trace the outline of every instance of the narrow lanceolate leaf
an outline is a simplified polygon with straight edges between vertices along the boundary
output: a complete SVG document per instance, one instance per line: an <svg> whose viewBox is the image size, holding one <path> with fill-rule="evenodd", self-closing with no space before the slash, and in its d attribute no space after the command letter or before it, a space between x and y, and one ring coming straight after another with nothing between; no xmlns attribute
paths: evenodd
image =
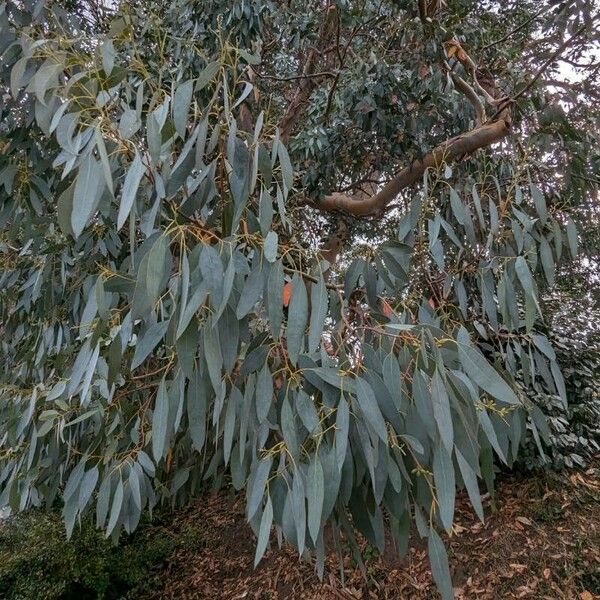
<svg viewBox="0 0 600 600"><path fill-rule="evenodd" d="M433 578L441 595L443 600L453 600L454 596L449 567L448 559L446 550L442 541L435 529L430 528L428 538L428 552Z"/></svg>
<svg viewBox="0 0 600 600"><path fill-rule="evenodd" d="M266 504L261 519L254 561L254 566L256 567L262 558L266 549L269 539L273 518L273 508L270 496L268 496Z"/></svg>
<svg viewBox="0 0 600 600"><path fill-rule="evenodd" d="M349 418L350 416L348 404L342 395L336 411L336 432L335 436L336 452L336 458L338 469L341 470L345 459L348 445L349 427Z"/></svg>
<svg viewBox="0 0 600 600"><path fill-rule="evenodd" d="M214 389L218 394L221 384L221 378L222 374L223 360L219 337L217 329L213 327L210 318L204 328L204 341L205 357L209 376Z"/></svg>
<svg viewBox="0 0 600 600"><path fill-rule="evenodd" d="M292 294L289 306L287 332L287 345L289 358L292 364L296 365L299 355L302 350L305 330L308 318L308 299L305 285L301 276L295 275L292 281Z"/></svg>
<svg viewBox="0 0 600 600"><path fill-rule="evenodd" d="M325 485L323 468L318 455L315 455L308 469L307 487L306 491L307 499L307 521L309 533L314 543L316 543L320 530L324 496L324 487Z"/></svg>
<svg viewBox="0 0 600 600"><path fill-rule="evenodd" d="M567 239L571 255L574 259L578 253L578 241L577 230L573 221L570 217L567 220L566 227Z"/></svg>
<svg viewBox="0 0 600 600"><path fill-rule="evenodd" d="M258 509L262 500L272 464L272 459L270 456L259 461L254 474L249 483L250 484L250 488L247 493L247 519L250 521Z"/></svg>
<svg viewBox="0 0 600 600"><path fill-rule="evenodd" d="M550 245L546 238L542 235L540 242L540 256L545 276L549 286L554 285L555 273L555 263Z"/></svg>
<svg viewBox="0 0 600 600"><path fill-rule="evenodd" d="M133 467L130 472L129 479L129 484L131 492L132 499L134 503L138 510L141 510L142 506L141 490L139 476L137 470Z"/></svg>
<svg viewBox="0 0 600 600"><path fill-rule="evenodd" d="M74 190L71 218L71 224L75 237L79 236L97 208L99 200L103 190L104 184L104 179L100 162L90 155L81 164L78 172Z"/></svg>
<svg viewBox="0 0 600 600"><path fill-rule="evenodd" d="M105 182L111 194L114 194L114 187L111 167L109 161L108 155L102 134L100 129L98 126L94 131L94 137L96 144L96 146L102 165Z"/></svg>
<svg viewBox="0 0 600 600"><path fill-rule="evenodd" d="M279 338L281 326L283 319L283 292L284 280L283 267L280 259L272 267L269 274L267 288L268 295L267 299L268 305L268 313L270 324L271 333L274 338Z"/></svg>
<svg viewBox="0 0 600 600"><path fill-rule="evenodd" d="M258 376L256 387L256 412L259 423L263 423L266 419L271 406L273 394L273 379L267 363L265 363Z"/></svg>
<svg viewBox="0 0 600 600"><path fill-rule="evenodd" d="M291 492L292 508L296 532L297 546L300 556L304 551L305 540L306 532L306 513L305 490L301 472L297 469L294 474Z"/></svg>
<svg viewBox="0 0 600 600"><path fill-rule="evenodd" d="M139 154L136 149L135 157L128 169L121 192L121 196L117 220L117 230L121 229L130 213L137 194L139 186L145 171L145 167Z"/></svg>
<svg viewBox="0 0 600 600"><path fill-rule="evenodd" d="M278 146L278 156L282 171L283 180L286 190L290 190L293 184L293 170L289 156L287 151L284 145L281 142Z"/></svg>
<svg viewBox="0 0 600 600"><path fill-rule="evenodd" d="M278 237L277 233L273 231L269 231L265 239L263 248L265 259L269 262L273 263L277 257L278 241Z"/></svg>
<svg viewBox="0 0 600 600"><path fill-rule="evenodd" d="M471 466L458 449L456 449L456 457L463 480L472 505L481 521L484 521L484 514L477 479L477 475Z"/></svg>
<svg viewBox="0 0 600 600"><path fill-rule="evenodd" d="M441 439L448 453L452 452L454 438L454 434L448 394L437 368L431 380L431 395L433 407L433 413Z"/></svg>
<svg viewBox="0 0 600 600"><path fill-rule="evenodd" d="M433 465L433 471L436 494L439 507L439 513L441 522L447 532L451 532L454 515L455 499L455 477L452 459L446 448L443 444L439 444L434 450Z"/></svg>
<svg viewBox="0 0 600 600"><path fill-rule="evenodd" d="M320 343L328 308L328 298L327 289L322 275L319 271L317 283L313 283L311 287L311 310L308 340L308 352L314 352L318 348Z"/></svg>
<svg viewBox="0 0 600 600"><path fill-rule="evenodd" d="M158 237L149 252L147 265L146 280L146 286L147 296L151 305L154 305L161 291L161 286L165 273L165 261L169 247L169 237L165 234Z"/></svg>
<svg viewBox="0 0 600 600"><path fill-rule="evenodd" d="M363 379L357 376L356 381L356 395L359 406L367 421L374 431L384 443L387 443L387 432L385 422L372 389L370 385Z"/></svg>
<svg viewBox="0 0 600 600"><path fill-rule="evenodd" d="M110 513L109 520L106 532L107 537L111 534L118 522L123 504L123 483L121 479L119 479L113 498Z"/></svg>
<svg viewBox="0 0 600 600"><path fill-rule="evenodd" d="M192 442L196 450L201 452L204 446L206 430L206 396L205 389L200 379L200 375L196 373L194 378L189 382L186 397L186 401L189 431Z"/></svg>
<svg viewBox="0 0 600 600"><path fill-rule="evenodd" d="M165 380L161 379L156 398L152 421L152 450L154 459L158 463L163 457L165 449L169 416L169 400L167 392Z"/></svg>
<svg viewBox="0 0 600 600"><path fill-rule="evenodd" d="M238 303L236 310L236 316L240 320L248 314L256 304L260 298L263 289L264 281L263 271L258 264L250 273L246 279Z"/></svg>
<svg viewBox="0 0 600 600"><path fill-rule="evenodd" d="M172 108L173 112L173 123L178 134L182 139L185 138L188 113L191 101L194 83L191 79L178 85L173 98Z"/></svg>
<svg viewBox="0 0 600 600"><path fill-rule="evenodd" d="M514 391L490 364L478 350L466 343L457 342L459 358L462 366L465 372L473 382L499 401L511 404L518 404L519 401ZM468 341L468 333L462 340Z"/></svg>
<svg viewBox="0 0 600 600"><path fill-rule="evenodd" d="M532 299L539 313L541 314L541 309L539 306L536 295L536 287L530 270L526 260L523 256L518 256L515 262L515 270L520 283L526 296Z"/></svg>
<svg viewBox="0 0 600 600"><path fill-rule="evenodd" d="M530 189L531 195L535 205L536 211L540 219L541 224L543 225L546 223L548 216L547 208L545 198L543 192L534 184L530 184Z"/></svg>
<svg viewBox="0 0 600 600"><path fill-rule="evenodd" d="M554 381L560 398L565 409L566 409L568 404L567 397L566 389L564 379L556 360L551 360L551 370Z"/></svg>

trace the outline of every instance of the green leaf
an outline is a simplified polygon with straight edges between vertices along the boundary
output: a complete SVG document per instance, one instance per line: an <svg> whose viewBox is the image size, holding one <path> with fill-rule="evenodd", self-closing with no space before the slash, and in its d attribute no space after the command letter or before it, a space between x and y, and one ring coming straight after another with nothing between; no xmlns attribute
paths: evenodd
<svg viewBox="0 0 600 600"><path fill-rule="evenodd" d="M104 187L104 180L100 163L93 156L88 155L81 164L78 172L74 190L71 219L71 225L75 237L79 237L88 222L96 210Z"/></svg>
<svg viewBox="0 0 600 600"><path fill-rule="evenodd" d="M454 516L455 498L455 479L453 463L451 457L446 448L443 444L439 444L434 448L433 465L433 472L436 492L436 496L439 506L439 513L442 524L447 532L451 533Z"/></svg>
<svg viewBox="0 0 600 600"><path fill-rule="evenodd" d="M435 529L430 528L428 538L428 552L431 568L433 578L439 590L443 600L454 600L454 595L446 550L442 541Z"/></svg>
<svg viewBox="0 0 600 600"><path fill-rule="evenodd" d="M292 511L293 513L296 532L297 549L300 555L304 552L306 529L306 513L305 490L302 478L301 472L297 469L294 473L291 492Z"/></svg>
<svg viewBox="0 0 600 600"><path fill-rule="evenodd" d="M320 422L312 398L303 390L299 390L295 402L296 411L302 422L310 434L320 431Z"/></svg>
<svg viewBox="0 0 600 600"><path fill-rule="evenodd" d="M271 228L273 217L273 200L267 191L263 190L260 197L259 210L259 223L263 236L267 236Z"/></svg>
<svg viewBox="0 0 600 600"><path fill-rule="evenodd" d="M567 218L566 227L567 239L571 255L574 259L578 253L578 237L576 228L574 223L571 218Z"/></svg>
<svg viewBox="0 0 600 600"><path fill-rule="evenodd" d="M198 77L196 84L196 92L201 90L212 81L215 76L219 70L220 66L220 61L214 61L207 64L205 68L201 71Z"/></svg>
<svg viewBox="0 0 600 600"><path fill-rule="evenodd" d="M453 425L448 394L441 376L437 368L431 380L431 396L433 407L433 413L441 439L449 454L452 451L454 436Z"/></svg>
<svg viewBox="0 0 600 600"><path fill-rule="evenodd" d="M144 361L163 337L169 324L169 320L154 323L143 335L136 345L135 352L131 364L131 369L133 370L143 363Z"/></svg>
<svg viewBox="0 0 600 600"><path fill-rule="evenodd" d="M249 483L250 488L247 494L247 506L246 515L248 520L252 519L258 509L263 498L272 463L272 457L269 456L258 461L258 463L254 473Z"/></svg>
<svg viewBox="0 0 600 600"><path fill-rule="evenodd" d="M60 195L57 202L57 218L59 226L65 235L71 235L75 238L75 235L72 228L71 219L73 211L73 202L75 186L75 182L64 190Z"/></svg>
<svg viewBox="0 0 600 600"><path fill-rule="evenodd" d="M556 360L551 360L550 367L551 365L551 372L558 392L564 408L567 409L568 404L567 395L564 379L559 366Z"/></svg>
<svg viewBox="0 0 600 600"><path fill-rule="evenodd" d="M158 236L148 254L146 281L146 292L151 305L154 305L160 294L165 273L165 263L170 242L168 234Z"/></svg>
<svg viewBox="0 0 600 600"><path fill-rule="evenodd" d="M186 397L186 401L188 421L190 436L194 446L198 452L202 452L204 446L206 430L206 394L198 373L196 373L195 377L189 382Z"/></svg>
<svg viewBox="0 0 600 600"><path fill-rule="evenodd" d="M152 449L154 460L158 463L164 455L166 443L169 415L169 398L167 393L165 379L163 378L160 383L157 393L152 419Z"/></svg>
<svg viewBox="0 0 600 600"><path fill-rule="evenodd" d="M23 85L23 78L27 66L27 62L32 57L24 56L17 60L14 64L11 70L10 79L10 85L11 93L14 99L17 99L19 92Z"/></svg>
<svg viewBox="0 0 600 600"><path fill-rule="evenodd" d="M131 469L129 475L129 485L131 492L131 496L134 504L138 510L141 510L142 506L141 491L140 486L140 482L138 473L134 465Z"/></svg>
<svg viewBox="0 0 600 600"><path fill-rule="evenodd" d="M259 300L263 290L264 280L264 275L260 265L255 266L246 279L240 296L236 311L236 315L239 320L243 319L254 307Z"/></svg>
<svg viewBox="0 0 600 600"><path fill-rule="evenodd" d="M306 496L307 494L307 521L309 533L314 543L316 543L321 526L321 520L324 497L324 487L325 485L323 468L319 459L318 455L315 455L310 464L308 470Z"/></svg>
<svg viewBox="0 0 600 600"><path fill-rule="evenodd" d="M114 68L116 53L112 40L107 37L100 47L103 69L108 77Z"/></svg>
<svg viewBox="0 0 600 600"><path fill-rule="evenodd" d="M221 386L222 369L223 365L223 360L218 332L211 319L207 319L203 332L204 336L204 342L205 358L209 375L214 390L217 394Z"/></svg>
<svg viewBox="0 0 600 600"><path fill-rule="evenodd" d="M239 390L234 387L228 399L227 404L224 427L223 430L223 442L224 462L226 466L229 462L229 459L231 452L234 430L236 419L236 395L240 395Z"/></svg>
<svg viewBox="0 0 600 600"><path fill-rule="evenodd" d="M533 301L539 313L542 314L536 296L536 287L530 270L526 260L523 256L518 256L515 262L515 270L524 292L527 297Z"/></svg>
<svg viewBox="0 0 600 600"><path fill-rule="evenodd" d="M277 148L278 156L282 171L283 180L286 191L288 191L292 188L293 184L293 170L289 156L287 151L284 145L280 142Z"/></svg>
<svg viewBox="0 0 600 600"><path fill-rule="evenodd" d="M536 347L545 355L551 360L556 360L556 354L549 341L547 337L541 334L532 334L531 337Z"/></svg>
<svg viewBox="0 0 600 600"><path fill-rule="evenodd" d="M258 375L256 387L256 411L259 424L265 421L269 412L272 403L273 391L273 379L267 363L265 363Z"/></svg>
<svg viewBox="0 0 600 600"><path fill-rule="evenodd" d="M297 365L298 356L302 350L305 331L308 319L308 298L304 281L300 275L296 274L292 280L292 293L289 308L287 331L287 343L288 355L293 366Z"/></svg>
<svg viewBox="0 0 600 600"><path fill-rule="evenodd" d="M317 277L317 282L312 284L311 289L311 310L308 340L308 352L313 352L318 349L320 343L328 308L328 297L326 285L322 275L319 270Z"/></svg>
<svg viewBox="0 0 600 600"><path fill-rule="evenodd" d="M341 395L336 414L336 423L335 448L338 470L341 470L345 460L349 439L349 421L350 415L348 403Z"/></svg>
<svg viewBox="0 0 600 600"><path fill-rule="evenodd" d="M375 396L371 387L364 379L357 377L355 381L356 383L356 397L361 410L365 416L367 421L374 431L384 443L387 443L387 431L385 423Z"/></svg>
<svg viewBox="0 0 600 600"><path fill-rule="evenodd" d="M269 231L265 239L264 244L264 255L266 260L271 263L275 262L277 258L278 240L278 235L273 231Z"/></svg>
<svg viewBox="0 0 600 600"><path fill-rule="evenodd" d="M273 520L273 508L270 496L268 496L261 519L254 561L254 566L256 567L262 558L266 549L269 540L271 528Z"/></svg>
<svg viewBox="0 0 600 600"><path fill-rule="evenodd" d="M100 128L98 126L94 131L94 137L99 156L102 164L103 171L105 182L111 194L114 194L114 188L112 176L112 172L105 144Z"/></svg>
<svg viewBox="0 0 600 600"><path fill-rule="evenodd" d="M268 312L270 328L273 338L278 339L280 336L281 325L283 320L283 292L284 280L283 267L280 259L272 267L268 277L267 288L268 294L267 298L268 306Z"/></svg>
<svg viewBox="0 0 600 600"><path fill-rule="evenodd" d="M128 169L121 192L121 199L117 219L117 230L121 229L130 213L140 184L143 176L146 171L139 154L136 149L134 159Z"/></svg>
<svg viewBox="0 0 600 600"><path fill-rule="evenodd" d="M311 370L323 381L341 390L354 393L356 389L355 380L341 373L342 372L335 368L321 367L316 367Z"/></svg>
<svg viewBox="0 0 600 600"><path fill-rule="evenodd" d="M545 276L549 286L553 286L555 277L555 265L550 244L544 236L541 236L540 243L540 256Z"/></svg>
<svg viewBox="0 0 600 600"><path fill-rule="evenodd" d="M120 477L114 494L111 508L108 525L107 526L106 535L107 537L111 534L118 522L123 504L123 483Z"/></svg>
<svg viewBox="0 0 600 600"><path fill-rule="evenodd" d="M531 195L535 205L536 211L540 219L541 224L545 226L548 216L547 208L545 198L543 192L534 184L530 184L530 189Z"/></svg>
<svg viewBox="0 0 600 600"><path fill-rule="evenodd" d="M484 521L484 514L476 475L471 466L458 449L456 449L456 456L460 471L472 505L476 513L482 522Z"/></svg>
<svg viewBox="0 0 600 600"><path fill-rule="evenodd" d="M185 138L188 119L188 114L193 92L194 83L191 79L178 85L174 94L172 106L174 127L179 136L183 139Z"/></svg>
<svg viewBox="0 0 600 600"><path fill-rule="evenodd" d="M222 296L220 304L213 318L214 323L217 323L226 307L231 295L235 274L235 265L233 253L230 258L224 275Z"/></svg>
<svg viewBox="0 0 600 600"><path fill-rule="evenodd" d="M465 330L462 339L457 342L459 359L464 370L471 380L488 393L499 401L511 404L518 404L519 401L514 391L490 364L484 356L476 349L468 344L468 334Z"/></svg>

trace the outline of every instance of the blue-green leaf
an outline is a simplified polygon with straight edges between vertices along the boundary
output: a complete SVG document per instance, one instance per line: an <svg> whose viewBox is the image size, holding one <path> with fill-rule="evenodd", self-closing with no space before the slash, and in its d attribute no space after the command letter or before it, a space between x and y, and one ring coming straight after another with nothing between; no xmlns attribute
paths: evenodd
<svg viewBox="0 0 600 600"><path fill-rule="evenodd" d="M301 275L295 274L292 283L291 300L289 306L287 333L287 347L290 360L293 365L296 365L299 355L303 348L303 343L306 325L308 318L308 299L305 285Z"/></svg>
<svg viewBox="0 0 600 600"><path fill-rule="evenodd" d="M165 452L169 415L169 399L164 378L163 378L160 383L156 397L155 405L152 420L152 450L154 459L158 463L162 458Z"/></svg>
<svg viewBox="0 0 600 600"><path fill-rule="evenodd" d="M454 600L454 595L446 550L442 541L435 529L430 528L428 538L428 552L431 568L433 578L443 599L444 600Z"/></svg>
<svg viewBox="0 0 600 600"><path fill-rule="evenodd" d="M117 219L117 230L120 230L130 213L137 194L138 189L145 171L140 155L136 150L135 156L127 172L121 192L121 199Z"/></svg>
<svg viewBox="0 0 600 600"><path fill-rule="evenodd" d="M433 465L433 473L437 499L439 507L440 520L447 532L451 532L454 517L455 495L455 476L453 463L451 457L444 444L439 444L434 448Z"/></svg>

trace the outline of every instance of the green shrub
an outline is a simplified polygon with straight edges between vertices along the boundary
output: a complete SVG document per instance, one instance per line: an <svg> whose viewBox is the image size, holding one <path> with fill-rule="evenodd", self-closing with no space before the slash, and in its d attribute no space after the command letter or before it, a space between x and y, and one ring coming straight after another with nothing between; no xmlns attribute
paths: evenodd
<svg viewBox="0 0 600 600"><path fill-rule="evenodd" d="M545 439L541 439L539 448L532 434L523 453L523 461L528 468L551 465L555 468L585 466L589 459L600 451L600 326L600 311L578 309L574 306L572 310L565 310L557 319L549 336L556 352L557 359L564 377L568 405L566 409L556 394L544 385L532 399L547 417L549 430Z"/></svg>
<svg viewBox="0 0 600 600"><path fill-rule="evenodd" d="M160 564L174 549L177 543L173 535L166 535L162 528L143 526L132 536L122 538L121 545L115 546L88 522L83 522L81 527L76 527L71 540L66 539L64 524L59 514L37 510L11 517L0 525L0 597L7 600L98 599L124 598L134 590L141 591L152 584L152 567Z"/></svg>

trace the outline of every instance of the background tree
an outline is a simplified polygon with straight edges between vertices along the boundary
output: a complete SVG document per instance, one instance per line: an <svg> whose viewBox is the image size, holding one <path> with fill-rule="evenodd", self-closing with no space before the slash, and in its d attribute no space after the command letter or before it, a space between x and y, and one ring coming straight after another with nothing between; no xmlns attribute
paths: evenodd
<svg viewBox="0 0 600 600"><path fill-rule="evenodd" d="M538 445L549 429L533 392L540 387L564 405L566 392L542 308L564 259L578 255L577 221L598 224L598 7L594 2L352 1L184 1L111 4L39 1L5 2L0 8L2 119L0 130L1 315L0 504L20 509L60 499L68 533L88 513L112 536L135 529L142 512L162 503L181 504L208 485L246 489L248 518L258 536L256 560L264 553L272 526L302 553L315 552L318 571L324 568L324 524L330 524L333 542L353 541L356 528L381 548L387 521L400 551L405 550L411 522L428 541L433 574L445 598L452 595L445 552L437 530L452 531L455 489L465 487L477 513L483 518L478 477L492 490L495 460L512 465L528 430ZM598 251L585 235L586 266Z"/></svg>

